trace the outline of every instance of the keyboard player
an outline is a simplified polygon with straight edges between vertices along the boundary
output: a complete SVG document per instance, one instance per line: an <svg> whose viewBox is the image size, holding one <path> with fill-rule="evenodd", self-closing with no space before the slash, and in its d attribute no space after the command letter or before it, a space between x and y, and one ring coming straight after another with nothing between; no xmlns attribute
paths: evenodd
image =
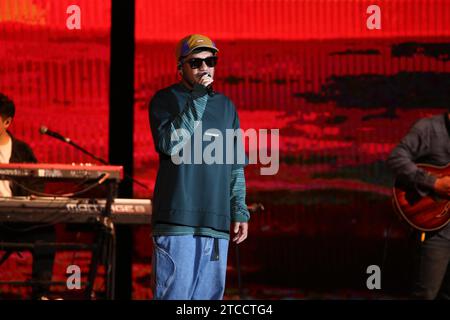
<svg viewBox="0 0 450 320"><path fill-rule="evenodd" d="M0 92L0 163L36 163L37 160L32 150L28 144L14 137L8 130L14 118L15 112L15 106L13 101ZM0 223L0 241L9 242L32 243L38 241L55 242L56 238L56 234L54 226L50 226L26 223ZM55 250L51 248L36 248L33 252L32 279L38 281L51 281L55 256ZM12 181L4 180L0 180L0 197L25 196L29 196L30 192L21 187L20 185ZM50 287L49 284L38 284L32 286L32 299L44 299L49 292ZM23 181L19 184L26 186L29 190L43 191L43 184L38 181ZM12 252L5 248L0 248L3 252L2 256Z"/></svg>

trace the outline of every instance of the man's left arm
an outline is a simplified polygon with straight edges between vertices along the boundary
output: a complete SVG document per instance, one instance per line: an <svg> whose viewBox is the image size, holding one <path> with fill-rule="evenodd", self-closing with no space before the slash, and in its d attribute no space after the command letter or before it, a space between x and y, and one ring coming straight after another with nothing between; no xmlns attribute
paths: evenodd
<svg viewBox="0 0 450 320"><path fill-rule="evenodd" d="M246 191L244 169L243 167L237 167L232 170L231 179L231 200L230 200L232 227L234 234L232 241L238 244L242 242L247 238L248 232L248 222L250 218L250 214L247 208L245 200L246 196Z"/></svg>

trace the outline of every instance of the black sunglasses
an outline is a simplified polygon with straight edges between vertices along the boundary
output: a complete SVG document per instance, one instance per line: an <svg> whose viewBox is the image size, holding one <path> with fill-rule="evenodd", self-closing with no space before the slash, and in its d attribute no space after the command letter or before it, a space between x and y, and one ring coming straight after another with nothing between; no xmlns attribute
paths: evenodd
<svg viewBox="0 0 450 320"><path fill-rule="evenodd" d="M204 59L198 58L192 58L184 62L189 64L192 69L196 69L201 67L204 61L208 67L215 67L217 63L218 59L218 57L216 56L212 56Z"/></svg>

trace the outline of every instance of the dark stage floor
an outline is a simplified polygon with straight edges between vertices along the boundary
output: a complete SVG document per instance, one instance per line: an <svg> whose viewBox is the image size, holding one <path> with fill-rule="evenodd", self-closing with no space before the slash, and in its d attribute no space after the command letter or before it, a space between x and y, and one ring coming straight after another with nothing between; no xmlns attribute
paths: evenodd
<svg viewBox="0 0 450 320"><path fill-rule="evenodd" d="M327 290L316 290L275 286L263 283L246 282L246 278L242 277L242 290L238 289L235 268L229 267L227 280L228 284L224 299L228 300L251 299L266 299L270 300L289 299L322 299L337 300L346 299L361 300L384 299L405 299L405 295L401 293L389 294L382 291L357 290L350 288L346 288ZM14 254L0 267L0 281L10 280L25 281L31 277L31 254L22 252L21 256ZM151 275L151 268L150 261L133 263L133 299L140 300L147 300L153 298L150 287ZM57 256L54 271L54 281L65 281L65 267L70 264L78 264L83 271L87 269L90 253L59 252ZM0 285L0 299L29 299L30 288L25 286ZM52 286L53 297L60 297L64 299L83 299L80 290L68 290L64 287ZM102 276L103 268L99 269L100 274L95 284L95 288L97 299L103 299L104 282Z"/></svg>

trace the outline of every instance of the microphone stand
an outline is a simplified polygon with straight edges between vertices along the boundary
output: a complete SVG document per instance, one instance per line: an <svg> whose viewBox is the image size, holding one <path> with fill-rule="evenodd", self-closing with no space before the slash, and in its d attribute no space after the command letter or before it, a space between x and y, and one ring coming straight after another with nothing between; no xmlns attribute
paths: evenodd
<svg viewBox="0 0 450 320"><path fill-rule="evenodd" d="M110 165L107 161L103 159L98 157L85 149L72 141L71 139L69 142L65 142L68 144L72 146L80 151L85 154L86 154L92 158L100 162L105 165Z"/></svg>

